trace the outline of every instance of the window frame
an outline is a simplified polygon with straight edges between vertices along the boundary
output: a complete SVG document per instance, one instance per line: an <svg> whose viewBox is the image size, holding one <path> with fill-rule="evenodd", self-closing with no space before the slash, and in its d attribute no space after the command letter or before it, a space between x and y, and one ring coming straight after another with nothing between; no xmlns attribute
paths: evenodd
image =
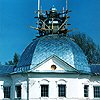
<svg viewBox="0 0 100 100"><path fill-rule="evenodd" d="M93 88L94 98L100 98L100 86L93 86ZM98 89L97 90L97 88L98 88ZM96 93L97 93L97 94L96 95Z"/></svg>
<svg viewBox="0 0 100 100"><path fill-rule="evenodd" d="M66 97L66 84L58 84L58 97Z"/></svg>
<svg viewBox="0 0 100 100"><path fill-rule="evenodd" d="M10 98L11 94L11 86L3 86L4 98Z"/></svg>
<svg viewBox="0 0 100 100"><path fill-rule="evenodd" d="M17 98L21 99L22 93L21 94L22 89L21 91L21 85L16 85L15 88L16 94L16 98ZM19 91L18 89L19 87Z"/></svg>
<svg viewBox="0 0 100 100"><path fill-rule="evenodd" d="M89 85L84 85L84 97L89 97Z"/></svg>
<svg viewBox="0 0 100 100"><path fill-rule="evenodd" d="M41 97L49 97L49 85L47 84L41 84Z"/></svg>

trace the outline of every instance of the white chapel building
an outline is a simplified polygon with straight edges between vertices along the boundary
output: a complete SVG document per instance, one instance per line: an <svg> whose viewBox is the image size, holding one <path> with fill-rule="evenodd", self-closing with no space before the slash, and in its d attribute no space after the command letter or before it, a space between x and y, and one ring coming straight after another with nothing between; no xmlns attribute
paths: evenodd
<svg viewBox="0 0 100 100"><path fill-rule="evenodd" d="M40 36L35 38L26 48L22 54L20 58L19 62L17 66L9 66L1 65L0 68L0 100L100 100L100 65L89 65L85 55L78 45L65 35L65 34L68 30L64 27L66 19L66 15L67 11L62 13L62 15L58 14L56 9L53 6L50 11L46 13L46 17L41 14L40 14L39 18L40 20L40 27L38 28Z"/></svg>

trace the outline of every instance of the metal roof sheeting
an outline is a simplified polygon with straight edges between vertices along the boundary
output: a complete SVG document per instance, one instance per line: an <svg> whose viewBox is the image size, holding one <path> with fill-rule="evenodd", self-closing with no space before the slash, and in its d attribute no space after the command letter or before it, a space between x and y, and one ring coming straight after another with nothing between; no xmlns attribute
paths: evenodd
<svg viewBox="0 0 100 100"><path fill-rule="evenodd" d="M37 65L45 60L49 57L53 55L57 56L61 59L68 63L68 64L72 66L78 70L84 71L86 72L90 72L90 68L88 67L88 63L86 58L84 54L81 49L80 49L78 45L75 44L75 43L65 36L62 36L55 34L51 35L49 35L34 39L32 43L30 43L23 53L18 64L18 67L23 67L27 66L32 65L32 67L36 66Z"/></svg>
<svg viewBox="0 0 100 100"><path fill-rule="evenodd" d="M90 65L91 71L91 73L95 74L99 74L100 76L100 64L92 64L94 65Z"/></svg>
<svg viewBox="0 0 100 100"><path fill-rule="evenodd" d="M14 66L6 65L0 65L0 75L3 74L9 74L13 72L13 70Z"/></svg>
<svg viewBox="0 0 100 100"><path fill-rule="evenodd" d="M86 57L78 45L76 44L68 38L66 36L62 36L55 34L51 34L53 35L49 35L37 38L32 41L26 48L20 58L20 60L17 66L17 67L12 66L8 65L7 66L5 65L0 65L0 75L4 75L9 74L13 72L25 72L23 71L27 72L31 70L30 69L34 68L39 64L46 60L47 59L52 56L55 56L59 58L63 61L65 62L77 70L83 73L87 73L91 74L100 75L100 65L88 65L88 63Z"/></svg>

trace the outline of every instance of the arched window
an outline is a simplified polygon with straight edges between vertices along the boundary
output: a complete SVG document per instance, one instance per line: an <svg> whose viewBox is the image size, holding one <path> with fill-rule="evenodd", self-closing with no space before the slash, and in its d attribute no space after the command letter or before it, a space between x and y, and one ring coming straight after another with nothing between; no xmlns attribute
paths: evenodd
<svg viewBox="0 0 100 100"><path fill-rule="evenodd" d="M58 89L58 97L66 97L66 85L67 81L63 79L59 79L61 80L57 81Z"/></svg>
<svg viewBox="0 0 100 100"><path fill-rule="evenodd" d="M41 97L48 97L49 95L49 81L46 79L44 79L40 81L41 91Z"/></svg>

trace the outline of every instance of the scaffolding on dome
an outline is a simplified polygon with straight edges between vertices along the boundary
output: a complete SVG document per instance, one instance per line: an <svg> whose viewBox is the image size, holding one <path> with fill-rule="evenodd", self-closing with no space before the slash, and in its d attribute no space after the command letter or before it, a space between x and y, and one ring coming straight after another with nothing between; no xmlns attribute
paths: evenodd
<svg viewBox="0 0 100 100"><path fill-rule="evenodd" d="M63 6L62 11L58 11L53 5L53 8L52 6L50 10L46 10L45 13L42 11L41 5L41 1L39 0L38 1L38 12L37 10L38 16L36 17L34 17L38 19L38 23L37 21L38 26L36 27L31 26L31 28L35 28L34 29L39 31L39 35L42 36L50 34L61 34L65 35L69 32L73 30L68 30L68 25L71 25L69 24L68 23L68 17L69 19L68 13L72 11L69 11L68 8L68 1L66 0L66 8L65 10Z"/></svg>

